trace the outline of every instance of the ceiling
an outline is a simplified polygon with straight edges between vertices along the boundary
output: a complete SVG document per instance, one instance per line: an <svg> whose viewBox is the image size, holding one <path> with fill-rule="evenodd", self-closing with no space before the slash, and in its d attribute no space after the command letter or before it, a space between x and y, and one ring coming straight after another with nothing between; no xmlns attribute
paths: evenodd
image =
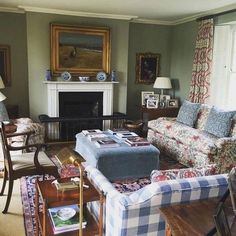
<svg viewBox="0 0 236 236"><path fill-rule="evenodd" d="M143 23L147 23L172 25L181 23L196 19L198 17L230 10L236 9L236 0L145 0L72 0L0 0L0 11L15 12L23 13L28 11L31 12L41 12L68 15L105 18L120 19Z"/></svg>

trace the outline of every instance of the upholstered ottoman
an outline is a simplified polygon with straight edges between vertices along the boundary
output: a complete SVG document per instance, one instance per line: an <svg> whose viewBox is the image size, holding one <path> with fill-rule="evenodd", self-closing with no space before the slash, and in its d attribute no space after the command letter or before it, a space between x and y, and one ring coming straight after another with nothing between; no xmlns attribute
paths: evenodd
<svg viewBox="0 0 236 236"><path fill-rule="evenodd" d="M113 137L116 141L120 143L120 147L106 148L99 148L85 136L81 133L76 135L76 146L75 150L86 159L85 166L89 165L97 168L110 180L114 180L132 178L139 178L147 176L150 176L151 171L156 168L159 169L159 155L160 153L158 149L152 145L135 147L131 147L124 142L124 141L119 139L114 136Z"/></svg>

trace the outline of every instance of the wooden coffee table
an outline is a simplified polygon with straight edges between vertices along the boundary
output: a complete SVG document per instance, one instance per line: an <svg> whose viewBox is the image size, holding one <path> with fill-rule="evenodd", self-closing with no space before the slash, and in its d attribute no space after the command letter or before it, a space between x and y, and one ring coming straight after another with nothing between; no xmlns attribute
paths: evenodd
<svg viewBox="0 0 236 236"><path fill-rule="evenodd" d="M52 182L54 180L47 180L43 181L36 181L36 197L35 201L36 209L36 235L39 235L39 230L43 236L49 236L54 235L49 214L48 213L48 208L79 203L79 189L66 191L58 191ZM84 176L84 183L90 187L87 189L84 188L83 192L84 212L84 216L87 222L86 226L83 230L83 235L85 236L98 235L103 236L103 209L104 197L103 193L96 189L92 183ZM99 201L100 205L99 222L97 223L86 207L86 203L93 201ZM71 236L78 235L78 230L66 232L59 235L66 235ZM43 210L39 212L39 198L41 198L43 205ZM70 178L59 179L60 182L66 182L70 180Z"/></svg>
<svg viewBox="0 0 236 236"><path fill-rule="evenodd" d="M160 212L164 217L166 221L166 236L196 236L205 235L215 226L213 216L215 213L216 209L219 199L213 198L208 200L196 201L192 202L188 204L180 204L167 207L160 208ZM229 223L231 226L232 235L236 235L236 225L232 209L232 205L229 196L225 203L225 207Z"/></svg>

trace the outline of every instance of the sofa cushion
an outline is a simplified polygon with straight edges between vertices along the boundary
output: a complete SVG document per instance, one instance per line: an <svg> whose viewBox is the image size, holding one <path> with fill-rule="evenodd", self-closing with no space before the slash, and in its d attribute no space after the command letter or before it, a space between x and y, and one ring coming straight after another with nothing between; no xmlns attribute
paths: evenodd
<svg viewBox="0 0 236 236"><path fill-rule="evenodd" d="M215 154L217 150L215 143L218 138L215 136L208 133L185 125L181 123L175 121L175 119L171 118L158 118L157 120L149 121L147 126L156 132L157 132L165 136L166 137L176 140L177 144L183 144L192 148L196 150L200 150L203 153L207 154L212 153L210 154Z"/></svg>
<svg viewBox="0 0 236 236"><path fill-rule="evenodd" d="M176 121L182 123L191 127L193 127L197 119L198 113L200 108L200 104L198 103L192 103L188 101L184 101L181 107L180 108Z"/></svg>
<svg viewBox="0 0 236 236"><path fill-rule="evenodd" d="M160 170L153 170L150 177L152 183L155 182L163 181L167 180L176 179L190 178L197 177L206 176L215 174L215 165L209 165L203 168L188 168L178 169Z"/></svg>
<svg viewBox="0 0 236 236"><path fill-rule="evenodd" d="M228 137L230 132L232 121L232 119L234 115L236 112L234 111L223 111L218 109L214 107L213 106L209 114L204 130L211 134L212 134L218 137Z"/></svg>
<svg viewBox="0 0 236 236"><path fill-rule="evenodd" d="M204 130L205 125L207 121L207 119L211 109L211 106L206 104L201 104L197 119L195 126L195 128L200 130Z"/></svg>
<svg viewBox="0 0 236 236"><path fill-rule="evenodd" d="M235 114L232 121L232 125L230 133L230 136L233 136L231 137L236 136L236 114Z"/></svg>

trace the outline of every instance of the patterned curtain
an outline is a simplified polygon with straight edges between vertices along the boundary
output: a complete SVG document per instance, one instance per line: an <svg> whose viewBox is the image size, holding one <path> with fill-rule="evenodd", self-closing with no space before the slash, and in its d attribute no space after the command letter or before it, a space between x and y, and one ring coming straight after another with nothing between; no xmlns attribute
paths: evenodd
<svg viewBox="0 0 236 236"><path fill-rule="evenodd" d="M190 101L198 103L206 103L209 97L210 78L211 74L212 65L213 43L213 19L208 19L206 20L202 20L199 24L198 33L196 43L195 53L194 57L192 73L192 78L189 97Z"/></svg>

